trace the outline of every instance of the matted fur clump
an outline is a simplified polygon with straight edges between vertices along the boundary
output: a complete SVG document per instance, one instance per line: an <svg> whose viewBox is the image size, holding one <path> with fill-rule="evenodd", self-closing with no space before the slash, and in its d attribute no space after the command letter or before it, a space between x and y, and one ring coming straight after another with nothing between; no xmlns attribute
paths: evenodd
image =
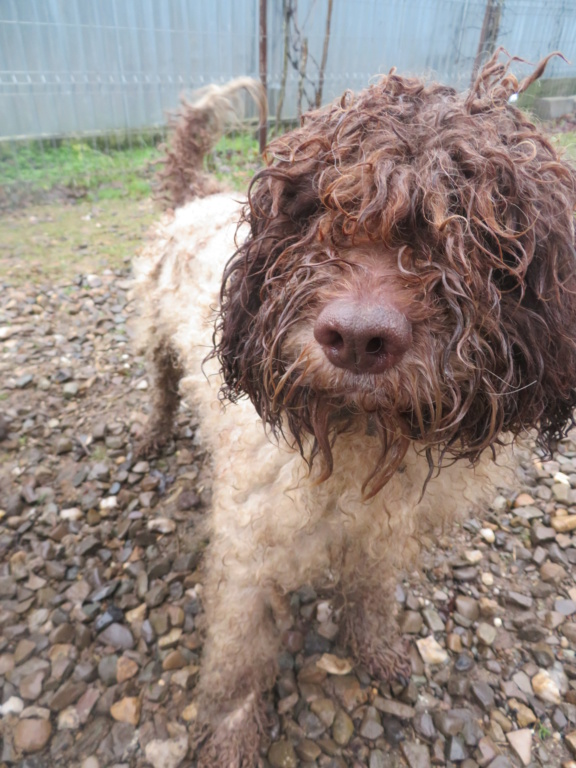
<svg viewBox="0 0 576 768"><path fill-rule="evenodd" d="M135 296L140 308L139 340L151 363L153 410L139 449L146 454L168 440L180 396L196 409L200 420L199 437L212 456L214 483L202 596L208 630L196 698L199 711L193 738L198 767L246 768L258 763L260 737L266 724L265 694L273 687L283 632L291 623L289 593L308 583L331 596L334 614L355 658L376 678L407 680L411 671L394 618L397 573L410 562L424 533L470 506L487 503L513 462L509 444L530 430L547 452L571 425L576 395L576 273L574 223L576 172L547 139L508 99L542 73L546 60L520 85L495 55L468 93L391 73L358 95L350 95L303 118L302 126L270 143L267 167L254 177L245 206L224 193L183 204L161 222L136 266ZM179 158L173 153L167 167L175 169ZM184 116L179 135L190 129Z"/></svg>

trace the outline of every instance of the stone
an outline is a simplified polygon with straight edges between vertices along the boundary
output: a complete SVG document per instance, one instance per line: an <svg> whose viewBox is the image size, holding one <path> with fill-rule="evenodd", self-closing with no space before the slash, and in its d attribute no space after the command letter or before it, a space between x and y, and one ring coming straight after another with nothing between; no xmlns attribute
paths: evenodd
<svg viewBox="0 0 576 768"><path fill-rule="evenodd" d="M509 699L508 704L511 710L515 713L517 722L520 728L524 728L535 723L537 719L535 714L528 706L517 700L513 699Z"/></svg>
<svg viewBox="0 0 576 768"><path fill-rule="evenodd" d="M344 659L327 653L322 655L316 664L317 667L331 674L338 675L347 675L353 670L353 663L348 659Z"/></svg>
<svg viewBox="0 0 576 768"><path fill-rule="evenodd" d="M148 521L147 526L148 530L154 532L165 534L169 534L173 533L176 529L176 523L174 520L164 517L158 517Z"/></svg>
<svg viewBox="0 0 576 768"><path fill-rule="evenodd" d="M576 530L576 515L569 515L562 517L555 517L551 519L551 525L557 533L565 533L570 532Z"/></svg>
<svg viewBox="0 0 576 768"><path fill-rule="evenodd" d="M118 657L115 655L108 655L103 657L98 664L98 674L103 683L107 686L111 686L118 682L117 677L117 673Z"/></svg>
<svg viewBox="0 0 576 768"><path fill-rule="evenodd" d="M554 610L564 616L570 616L576 613L576 601L567 599L557 599L554 604Z"/></svg>
<svg viewBox="0 0 576 768"><path fill-rule="evenodd" d="M58 712L68 707L77 701L87 688L87 684L81 681L77 682L67 681L57 690L51 698L49 703L50 709Z"/></svg>
<svg viewBox="0 0 576 768"><path fill-rule="evenodd" d="M59 731L66 730L75 730L79 728L81 723L78 711L73 707L69 707L59 712L57 720L57 727Z"/></svg>
<svg viewBox="0 0 576 768"><path fill-rule="evenodd" d="M534 504L535 502L534 498L529 494L525 492L521 492L515 499L513 504L514 508L522 507L526 507Z"/></svg>
<svg viewBox="0 0 576 768"><path fill-rule="evenodd" d="M378 712L375 707L369 705L366 710L359 729L359 732L362 737L372 741L374 741L382 735L384 731Z"/></svg>
<svg viewBox="0 0 576 768"><path fill-rule="evenodd" d="M431 763L429 751L425 745L414 742L405 741L400 744L402 753L410 768L431 768Z"/></svg>
<svg viewBox="0 0 576 768"><path fill-rule="evenodd" d="M158 644L159 648L165 650L173 647L177 644L181 637L183 632L182 628L173 628L165 635L159 638Z"/></svg>
<svg viewBox="0 0 576 768"><path fill-rule="evenodd" d="M533 603L533 599L529 596L513 591L509 591L506 596L506 601L510 604L517 607L527 610L531 608Z"/></svg>
<svg viewBox="0 0 576 768"><path fill-rule="evenodd" d="M331 727L334 721L336 713L336 708L332 699L326 698L320 698L310 702L310 708L326 726Z"/></svg>
<svg viewBox="0 0 576 768"><path fill-rule="evenodd" d="M346 746L350 740L354 732L354 725L352 720L343 710L339 709L336 713L332 727L332 737L337 744L341 746Z"/></svg>
<svg viewBox="0 0 576 768"><path fill-rule="evenodd" d="M459 614L472 622L477 621L480 614L479 602L474 598L462 595L456 596L455 605L456 610Z"/></svg>
<svg viewBox="0 0 576 768"><path fill-rule="evenodd" d="M24 702L19 698L14 696L10 696L4 704L0 705L0 711L3 717L4 716L12 714L19 715L24 709Z"/></svg>
<svg viewBox="0 0 576 768"><path fill-rule="evenodd" d="M540 575L543 581L546 582L558 584L565 578L567 574L565 568L556 563L547 561L540 567Z"/></svg>
<svg viewBox="0 0 576 768"><path fill-rule="evenodd" d="M416 711L412 706L393 699L385 699L379 696L374 699L374 706L379 712L399 718L401 720L410 720L415 717Z"/></svg>
<svg viewBox="0 0 576 768"><path fill-rule="evenodd" d="M99 642L123 650L129 650L134 648L135 643L134 638L130 630L123 625L116 623L111 623L98 635Z"/></svg>
<svg viewBox="0 0 576 768"><path fill-rule="evenodd" d="M14 743L15 747L25 753L33 753L42 750L47 744L52 734L52 727L50 721L45 719L37 719L31 718L19 721L14 730Z"/></svg>
<svg viewBox="0 0 576 768"><path fill-rule="evenodd" d="M188 739L185 732L181 736L167 740L152 739L146 746L144 751L147 761L151 764L153 768L178 768L184 760L188 751Z"/></svg>
<svg viewBox="0 0 576 768"><path fill-rule="evenodd" d="M536 663L539 667L548 668L554 664L555 658L553 649L547 643L539 643L532 648L532 654Z"/></svg>
<svg viewBox="0 0 576 768"><path fill-rule="evenodd" d="M437 736L437 732L431 715L427 712L419 712L414 716L413 725L414 729L419 736L427 741L432 742Z"/></svg>
<svg viewBox="0 0 576 768"><path fill-rule="evenodd" d="M459 734L463 731L465 724L465 720L460 713L454 710L444 711L445 710L440 710L434 713L434 724L443 736L447 737Z"/></svg>
<svg viewBox="0 0 576 768"><path fill-rule="evenodd" d="M300 713L298 717L298 723L309 738L313 739L317 738L326 730L325 726L315 714L305 707Z"/></svg>
<svg viewBox="0 0 576 768"><path fill-rule="evenodd" d="M565 742L572 754L572 755L576 757L576 731L573 731L565 735Z"/></svg>
<svg viewBox="0 0 576 768"><path fill-rule="evenodd" d="M368 692L361 688L359 681L353 674L346 676L336 676L332 678L332 688L335 696L341 703L344 708L349 711L366 702L368 696Z"/></svg>
<svg viewBox="0 0 576 768"><path fill-rule="evenodd" d="M461 763L469 756L464 742L461 736L455 735L456 736L451 736L446 740L445 755L447 760L453 763Z"/></svg>
<svg viewBox="0 0 576 768"><path fill-rule="evenodd" d="M480 534L484 540L489 544L494 544L495 540L495 535L494 531L490 528L483 528L480 530Z"/></svg>
<svg viewBox="0 0 576 768"><path fill-rule="evenodd" d="M448 658L448 654L444 648L437 642L433 636L428 636L430 637L420 639L415 642L423 662L430 665L440 665L445 663Z"/></svg>
<svg viewBox="0 0 576 768"><path fill-rule="evenodd" d="M135 726L138 724L140 718L141 708L141 700L137 697L126 697L111 706L110 713L115 720L122 723L128 723Z"/></svg>
<svg viewBox="0 0 576 768"><path fill-rule="evenodd" d="M39 670L22 678L19 687L19 692L23 699L30 701L36 700L42 692L42 685L45 675L45 670Z"/></svg>
<svg viewBox="0 0 576 768"><path fill-rule="evenodd" d="M268 752L268 760L272 768L297 768L299 762L293 747L289 740L282 739L272 744Z"/></svg>
<svg viewBox="0 0 576 768"><path fill-rule="evenodd" d="M400 619L400 626L402 634L419 634L423 626L423 618L419 612L407 610L402 613Z"/></svg>
<svg viewBox="0 0 576 768"><path fill-rule="evenodd" d="M561 704L561 698L560 691L557 684L546 670L541 670L532 678L531 682L535 695L543 701L555 704Z"/></svg>
<svg viewBox="0 0 576 768"><path fill-rule="evenodd" d="M524 766L528 766L531 762L532 758L532 733L528 728L509 732L506 736L512 748L522 762Z"/></svg>
<svg viewBox="0 0 576 768"><path fill-rule="evenodd" d="M125 656L121 656L117 662L116 672L117 682L122 683L135 676L138 672L139 668L137 663L131 659Z"/></svg>
<svg viewBox="0 0 576 768"><path fill-rule="evenodd" d="M487 646L491 646L494 642L496 638L497 633L497 629L493 626L482 621L478 626L476 631L476 635L480 643Z"/></svg>

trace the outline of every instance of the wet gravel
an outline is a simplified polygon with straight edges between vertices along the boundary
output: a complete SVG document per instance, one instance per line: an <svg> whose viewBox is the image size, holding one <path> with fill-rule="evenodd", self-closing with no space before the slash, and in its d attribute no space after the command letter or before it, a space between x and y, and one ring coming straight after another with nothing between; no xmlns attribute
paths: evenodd
<svg viewBox="0 0 576 768"><path fill-rule="evenodd" d="M80 276L67 285L1 285L0 299L0 766L94 768L145 766L172 768L193 764L188 752L188 729L195 715L194 695L203 631L201 558L205 544L198 526L210 502L210 472L202 446L194 443L194 418L183 408L175 440L162 457L145 462L134 457L131 444L147 415L146 372L130 347L127 273ZM425 556L420 573L407 573L397 592L402 627L411 644L412 677L407 687L377 684L337 644L338 619L327 598L306 587L292 597L293 626L286 634L274 696L270 737L263 747L264 765L280 768L323 766L507 768L525 766L576 768L576 446L576 436L563 442L555 461L543 461L528 450L522 458L523 472L512 497L499 497L454 532L444 532Z"/></svg>

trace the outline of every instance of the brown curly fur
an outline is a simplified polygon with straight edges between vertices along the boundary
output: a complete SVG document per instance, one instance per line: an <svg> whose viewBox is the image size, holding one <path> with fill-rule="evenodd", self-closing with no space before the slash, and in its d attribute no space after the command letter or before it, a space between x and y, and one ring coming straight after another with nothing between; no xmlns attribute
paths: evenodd
<svg viewBox="0 0 576 768"><path fill-rule="evenodd" d="M432 462L430 447L437 449L440 461L464 458L474 462L485 449L499 442L503 432L514 436L535 427L539 444L549 451L570 425L575 404L576 322L573 213L576 199L576 172L523 113L506 102L511 94L523 89L543 71L547 59L520 86L496 53L466 95L451 88L391 74L359 94L345 93L341 100L303 117L302 127L273 141L268 148L269 165L254 177L244 218L251 232L226 269L216 340L224 381L223 396L233 401L247 393L264 421L302 447L306 433L315 439L311 457L321 453L326 478L332 470L332 442L364 408L366 395L381 442L381 457L366 479L368 496L378 492L400 464L410 442L417 441ZM390 388L372 381L361 394L351 395L344 376L339 391L326 392L308 385L306 356L294 359L284 350L295 321L313 316L333 278L346 272L343 245L375 243L397 253L397 270L420 310L418 319L434 331L421 340L421 367L401 370Z"/></svg>

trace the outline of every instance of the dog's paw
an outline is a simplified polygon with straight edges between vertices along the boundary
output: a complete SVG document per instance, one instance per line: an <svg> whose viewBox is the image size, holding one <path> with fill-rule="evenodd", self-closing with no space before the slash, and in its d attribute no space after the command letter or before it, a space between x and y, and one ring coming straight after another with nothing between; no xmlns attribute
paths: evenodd
<svg viewBox="0 0 576 768"><path fill-rule="evenodd" d="M197 723L193 740L196 754L197 768L258 768L261 764L259 749L264 717L260 703L256 701L256 696L252 694L246 698L244 702L230 712L214 727L208 722Z"/></svg>
<svg viewBox="0 0 576 768"><path fill-rule="evenodd" d="M373 655L371 659L367 660L369 672L376 678L385 682L398 682L404 687L408 685L412 672L412 668L409 656L409 642L403 638L399 637L391 644L381 649Z"/></svg>
<svg viewBox="0 0 576 768"><path fill-rule="evenodd" d="M147 432L146 430L134 441L134 457L141 459L147 459L160 454L168 441L166 437L158 435L157 433L151 432Z"/></svg>

